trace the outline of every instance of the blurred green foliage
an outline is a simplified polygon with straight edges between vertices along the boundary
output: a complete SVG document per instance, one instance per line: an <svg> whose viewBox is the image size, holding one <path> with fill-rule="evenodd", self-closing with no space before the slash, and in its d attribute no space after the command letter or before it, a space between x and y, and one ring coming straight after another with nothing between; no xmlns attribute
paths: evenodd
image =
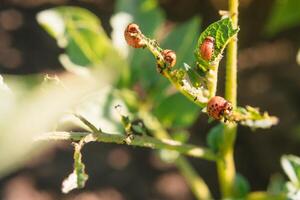
<svg viewBox="0 0 300 200"><path fill-rule="evenodd" d="M298 0L276 0L273 5L269 18L266 24L265 31L267 35L272 36L280 32L297 26L300 25L300 1Z"/></svg>
<svg viewBox="0 0 300 200"><path fill-rule="evenodd" d="M245 199L245 198L250 191L250 186L246 178L240 174L237 173L235 179L234 186L233 190L235 191L233 193L235 198L240 199Z"/></svg>

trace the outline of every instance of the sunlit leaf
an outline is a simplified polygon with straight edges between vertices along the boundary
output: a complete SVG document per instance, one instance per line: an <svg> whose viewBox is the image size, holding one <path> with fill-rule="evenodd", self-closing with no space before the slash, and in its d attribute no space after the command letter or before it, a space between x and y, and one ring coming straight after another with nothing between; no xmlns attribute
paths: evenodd
<svg viewBox="0 0 300 200"><path fill-rule="evenodd" d="M197 45L195 49L195 53L197 60L202 67L206 68L211 63L217 61L221 58L223 51L227 44L232 38L239 30L240 29L234 29L231 21L230 18L225 18L213 23L204 30L199 37ZM207 61L202 58L199 49L203 42L208 36L212 37L215 39L214 44L214 49L211 61Z"/></svg>
<svg viewBox="0 0 300 200"><path fill-rule="evenodd" d="M59 46L66 51L64 55L60 57L61 62L66 69L76 73L77 72L82 72L84 67L106 66L116 70L113 72L119 74L121 71L123 76L127 69L127 65L120 55L114 48L110 40L103 29L100 21L96 15L83 8L68 6L63 6L61 7L52 8L38 13L37 18L39 24L47 30L51 36L55 38Z"/></svg>

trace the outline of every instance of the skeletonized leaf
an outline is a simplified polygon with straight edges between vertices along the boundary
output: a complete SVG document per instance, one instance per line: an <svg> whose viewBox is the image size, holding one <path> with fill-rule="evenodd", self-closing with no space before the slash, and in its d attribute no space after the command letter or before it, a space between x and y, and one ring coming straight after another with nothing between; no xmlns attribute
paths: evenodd
<svg viewBox="0 0 300 200"><path fill-rule="evenodd" d="M270 116L267 112L261 113L258 108L256 108L249 106L244 107L246 108L240 107L238 107L234 112L233 116L233 120L239 122L241 125L250 127L251 129L261 128L265 129L277 124L279 120L278 119L278 118L274 116Z"/></svg>

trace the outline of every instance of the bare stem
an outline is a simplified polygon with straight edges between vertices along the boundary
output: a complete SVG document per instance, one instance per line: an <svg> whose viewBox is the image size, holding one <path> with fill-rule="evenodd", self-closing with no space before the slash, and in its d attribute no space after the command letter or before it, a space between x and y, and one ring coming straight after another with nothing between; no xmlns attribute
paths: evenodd
<svg viewBox="0 0 300 200"><path fill-rule="evenodd" d="M236 135L237 129L236 124L227 124L224 129L225 143L221 153L223 158L217 161L217 166L219 178L220 185L223 198L230 198L232 197L234 182L236 174L234 159L233 152L234 154L234 146ZM233 107L235 108L237 104L237 53L238 49L237 42L237 35L229 42L227 52L226 74L225 93L225 98L232 103ZM238 0L228 0L229 6L229 11L231 19L233 24L233 28L238 28Z"/></svg>
<svg viewBox="0 0 300 200"><path fill-rule="evenodd" d="M232 103L233 107L236 107L237 101L237 53L238 49L237 42L237 33L228 44L227 50L226 77L225 94L225 98ZM230 0L228 1L229 5L229 12L231 17L232 23L234 29L238 28L238 0Z"/></svg>
<svg viewBox="0 0 300 200"><path fill-rule="evenodd" d="M157 139L152 137L146 136L139 136L135 135L131 138L129 138L125 135L117 134L111 134L100 132L96 134L87 132L49 132L44 134L37 138L37 140L67 140L78 141L83 138L89 135L94 136L93 141L103 142L108 143L127 144L128 145L144 147L156 149L164 149L173 150L186 155L194 157L206 159L211 160L215 160L216 156L209 150L205 148L200 147L188 144L183 144L177 141L169 139Z"/></svg>
<svg viewBox="0 0 300 200"><path fill-rule="evenodd" d="M175 162L176 166L177 166L181 173L185 178L187 182L197 199L202 200L207 200L212 199L210 192L206 184L202 178L200 177L196 171L191 165L188 161L187 159L182 156L180 156Z"/></svg>

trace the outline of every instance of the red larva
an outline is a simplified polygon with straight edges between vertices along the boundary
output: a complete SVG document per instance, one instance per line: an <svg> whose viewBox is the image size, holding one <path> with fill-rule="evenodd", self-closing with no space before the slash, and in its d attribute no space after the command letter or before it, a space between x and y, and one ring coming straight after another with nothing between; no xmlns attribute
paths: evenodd
<svg viewBox="0 0 300 200"><path fill-rule="evenodd" d="M207 61L210 61L212 57L214 50L214 38L210 36L207 36L204 40L200 47L200 53L202 58Z"/></svg>
<svg viewBox="0 0 300 200"><path fill-rule="evenodd" d="M218 96L213 96L209 101L207 105L207 112L209 116L217 120L223 119L222 118L230 115L232 111L232 107L231 103L227 101L227 100L222 97Z"/></svg>
<svg viewBox="0 0 300 200"><path fill-rule="evenodd" d="M166 49L162 51L162 54L164 59L169 65L171 67L175 66L176 62L176 53L174 51L167 49Z"/></svg>
<svg viewBox="0 0 300 200"><path fill-rule="evenodd" d="M135 48L140 48L145 46L146 45L141 42L141 38L136 35L141 34L141 32L138 25L133 23L130 23L125 30L124 35L126 41L128 45L129 45Z"/></svg>

